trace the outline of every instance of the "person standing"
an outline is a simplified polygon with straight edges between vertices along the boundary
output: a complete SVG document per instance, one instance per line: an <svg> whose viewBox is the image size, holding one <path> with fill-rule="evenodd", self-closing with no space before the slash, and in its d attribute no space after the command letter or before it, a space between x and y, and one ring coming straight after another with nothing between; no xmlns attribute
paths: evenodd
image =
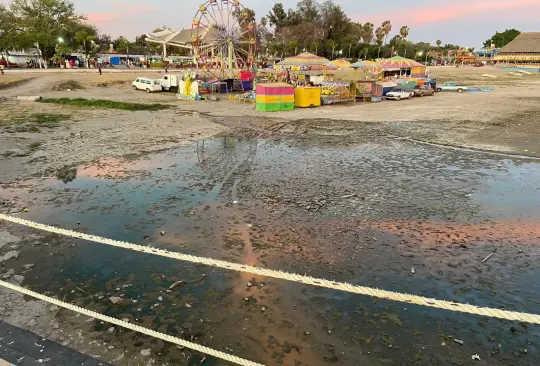
<svg viewBox="0 0 540 366"><path fill-rule="evenodd" d="M101 76L102 74L102 68L101 64L98 64L98 71Z"/></svg>

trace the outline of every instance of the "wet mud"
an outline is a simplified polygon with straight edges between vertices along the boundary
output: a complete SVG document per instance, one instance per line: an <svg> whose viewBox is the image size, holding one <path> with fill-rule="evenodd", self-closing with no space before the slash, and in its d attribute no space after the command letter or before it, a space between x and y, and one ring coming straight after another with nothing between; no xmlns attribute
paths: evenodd
<svg viewBox="0 0 540 366"><path fill-rule="evenodd" d="M540 314L540 227L540 164L534 161L469 151L458 151L379 136L348 138L300 136L262 139L229 136L134 159L105 159L59 172L53 176L1 187L2 210L28 219L121 240L193 254L442 299ZM478 365L539 364L540 329L536 326L397 303L165 259L35 231L41 238L21 248L19 257L4 262L2 267L19 269L24 263L36 263L25 279L26 286L111 315L268 365L403 365L470 364L475 353L481 357ZM162 364L199 364L202 355L126 331L109 332L109 325L94 321L83 325L108 341L134 350L152 348L152 356ZM124 300L120 306L111 306L109 296L121 296ZM217 365L223 362L207 358L206 364ZM129 364L127 359L116 364Z"/></svg>

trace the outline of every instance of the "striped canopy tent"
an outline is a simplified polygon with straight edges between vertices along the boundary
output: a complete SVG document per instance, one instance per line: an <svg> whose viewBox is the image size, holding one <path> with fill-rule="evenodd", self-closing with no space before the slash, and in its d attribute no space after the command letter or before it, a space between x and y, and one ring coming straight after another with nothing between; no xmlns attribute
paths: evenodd
<svg viewBox="0 0 540 366"><path fill-rule="evenodd" d="M313 70L321 70L330 68L337 69L337 67L333 66L329 67L327 64L330 62L327 58L317 56L307 52L305 52L295 56L289 57L278 63L276 66L281 69L302 70L308 71Z"/></svg>
<svg viewBox="0 0 540 366"><path fill-rule="evenodd" d="M425 67L424 65L416 61L399 56L396 56L383 60L378 63L384 71L398 71L402 69L410 69L420 67Z"/></svg>
<svg viewBox="0 0 540 366"><path fill-rule="evenodd" d="M329 62L328 66L334 66L338 68L339 69L350 69L352 66L352 64L346 60L342 59L337 59L330 62Z"/></svg>

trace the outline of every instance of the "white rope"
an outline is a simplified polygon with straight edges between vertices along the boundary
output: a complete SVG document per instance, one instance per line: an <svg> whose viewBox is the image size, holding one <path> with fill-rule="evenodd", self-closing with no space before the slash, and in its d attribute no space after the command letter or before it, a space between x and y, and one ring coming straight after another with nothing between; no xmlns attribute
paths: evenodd
<svg viewBox="0 0 540 366"><path fill-rule="evenodd" d="M240 365L249 366L264 366L264 365L251 361L232 355L176 337L152 330L144 327L111 317L80 307L59 300L51 297L46 296L11 283L0 280L0 286L19 292L24 294L56 305L90 317L141 333L172 343L209 355Z"/></svg>
<svg viewBox="0 0 540 366"><path fill-rule="evenodd" d="M540 325L540 315L510 311L493 308L482 307L466 304L434 299L420 296L355 285L274 270L256 267L203 257L196 256L133 244L55 227L34 222L27 220L6 215L0 213L0 219L33 228L62 235L149 254L226 269L295 282L378 298L459 312L490 317L536 324Z"/></svg>

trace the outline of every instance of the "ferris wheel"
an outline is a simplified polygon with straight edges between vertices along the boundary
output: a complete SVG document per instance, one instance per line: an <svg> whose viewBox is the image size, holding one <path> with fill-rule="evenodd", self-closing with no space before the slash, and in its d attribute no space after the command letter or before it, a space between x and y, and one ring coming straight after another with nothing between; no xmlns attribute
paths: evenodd
<svg viewBox="0 0 540 366"><path fill-rule="evenodd" d="M251 11L245 8L236 0L209 0L200 6L193 20L191 33L194 59L198 67L218 78L234 78L234 71L246 67L251 68L255 62L257 42L257 32L254 18Z"/></svg>

